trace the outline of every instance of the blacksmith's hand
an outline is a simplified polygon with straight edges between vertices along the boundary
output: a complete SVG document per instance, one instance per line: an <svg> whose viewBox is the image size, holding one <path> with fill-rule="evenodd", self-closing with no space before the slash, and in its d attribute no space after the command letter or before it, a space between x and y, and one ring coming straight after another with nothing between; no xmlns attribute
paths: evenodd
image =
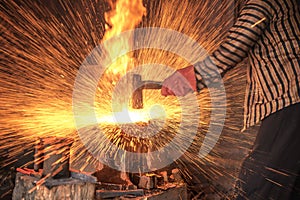
<svg viewBox="0 0 300 200"><path fill-rule="evenodd" d="M162 95L165 96L173 95L174 96L184 96L187 94L191 92L195 92L197 90L196 85L196 80L195 76L194 67L193 66L190 66L180 69L175 72L169 77L163 81L161 92Z"/></svg>

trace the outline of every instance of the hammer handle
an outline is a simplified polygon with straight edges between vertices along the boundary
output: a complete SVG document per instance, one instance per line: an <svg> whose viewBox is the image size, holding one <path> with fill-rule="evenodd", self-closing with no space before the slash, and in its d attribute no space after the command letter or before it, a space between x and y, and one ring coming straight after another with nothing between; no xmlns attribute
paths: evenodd
<svg viewBox="0 0 300 200"><path fill-rule="evenodd" d="M154 81L143 81L143 85L142 83L143 87L141 88L146 89L161 89L162 87L162 82Z"/></svg>

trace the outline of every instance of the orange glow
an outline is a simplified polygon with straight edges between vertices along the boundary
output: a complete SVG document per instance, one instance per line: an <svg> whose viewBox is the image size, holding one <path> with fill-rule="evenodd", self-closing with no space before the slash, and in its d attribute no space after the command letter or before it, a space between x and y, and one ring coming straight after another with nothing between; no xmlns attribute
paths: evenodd
<svg viewBox="0 0 300 200"><path fill-rule="evenodd" d="M117 0L114 4L111 0L110 3L112 10L109 12L105 13L105 18L107 22L111 27L106 24L106 31L103 40L104 41L115 37L122 32L133 29L141 22L142 18L146 13L146 9L143 5L141 0ZM120 41L114 40L111 45L105 47L110 57L114 63L112 63L110 67L111 71L115 74L122 73L120 74L125 74L129 66L133 61L132 57L126 54L122 57L118 57L118 55L125 53L129 51L132 40L132 38L127 38ZM112 58L118 58L115 60Z"/></svg>
<svg viewBox="0 0 300 200"><path fill-rule="evenodd" d="M165 114L164 110L160 110L156 108L152 108L150 107L143 109L135 109L128 110L130 109L124 109L120 112L115 112L114 115L109 115L102 117L98 118L98 122L101 123L109 123L124 124L129 123L144 122L148 123L150 120L161 119L165 118Z"/></svg>
<svg viewBox="0 0 300 200"><path fill-rule="evenodd" d="M112 76L119 77L125 75L128 70L133 68L135 62L133 57L128 53L132 44L133 39L132 36L128 36L128 38L118 38L117 35L125 31L134 29L141 21L143 16L146 15L146 9L143 5L142 0L118 0L115 2L109 1L111 8L109 12L105 13L105 20L110 25L106 25L106 30L105 34L103 38L104 45L110 57L111 62L112 62L108 69L108 73L112 71ZM103 109L99 110L98 122L101 123L116 123L120 124L124 123L141 122L148 122L151 118L146 110L128 110L129 105L123 104L125 105L120 105L120 112L111 113L103 115ZM111 39L108 46L104 41ZM123 57L119 55L124 54ZM115 119L117 116L118 120Z"/></svg>

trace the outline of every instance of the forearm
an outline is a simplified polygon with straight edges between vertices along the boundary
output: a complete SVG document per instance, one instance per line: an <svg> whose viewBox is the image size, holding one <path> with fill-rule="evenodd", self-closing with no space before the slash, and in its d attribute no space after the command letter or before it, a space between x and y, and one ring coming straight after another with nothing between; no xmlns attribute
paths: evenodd
<svg viewBox="0 0 300 200"><path fill-rule="evenodd" d="M216 51L214 51L211 55L206 57L203 61L199 62L194 65L196 77L198 84L203 84L203 78L206 85L208 85L211 80L212 82L215 76L221 75L223 76L226 72L235 66L245 58L250 50L260 38L272 17L274 12L272 7L272 3L267 0L249 0L244 7L241 12L236 22L229 31L227 36Z"/></svg>

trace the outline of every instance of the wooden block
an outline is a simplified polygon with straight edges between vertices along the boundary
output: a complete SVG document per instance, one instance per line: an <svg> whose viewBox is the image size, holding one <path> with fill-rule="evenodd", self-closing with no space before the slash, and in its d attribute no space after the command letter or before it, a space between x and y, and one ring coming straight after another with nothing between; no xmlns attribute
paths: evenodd
<svg viewBox="0 0 300 200"><path fill-rule="evenodd" d="M44 199L59 200L63 199L74 200L94 200L95 194L94 196L95 190L95 184L84 182L79 180L75 180L67 182L66 179L62 182L67 183L59 185L54 184L50 189L44 185L36 186L36 182L41 179L31 176L20 174L22 173L17 173L16 178L15 187L13 193L13 200L23 200ZM36 187L31 193L29 192L35 187Z"/></svg>

